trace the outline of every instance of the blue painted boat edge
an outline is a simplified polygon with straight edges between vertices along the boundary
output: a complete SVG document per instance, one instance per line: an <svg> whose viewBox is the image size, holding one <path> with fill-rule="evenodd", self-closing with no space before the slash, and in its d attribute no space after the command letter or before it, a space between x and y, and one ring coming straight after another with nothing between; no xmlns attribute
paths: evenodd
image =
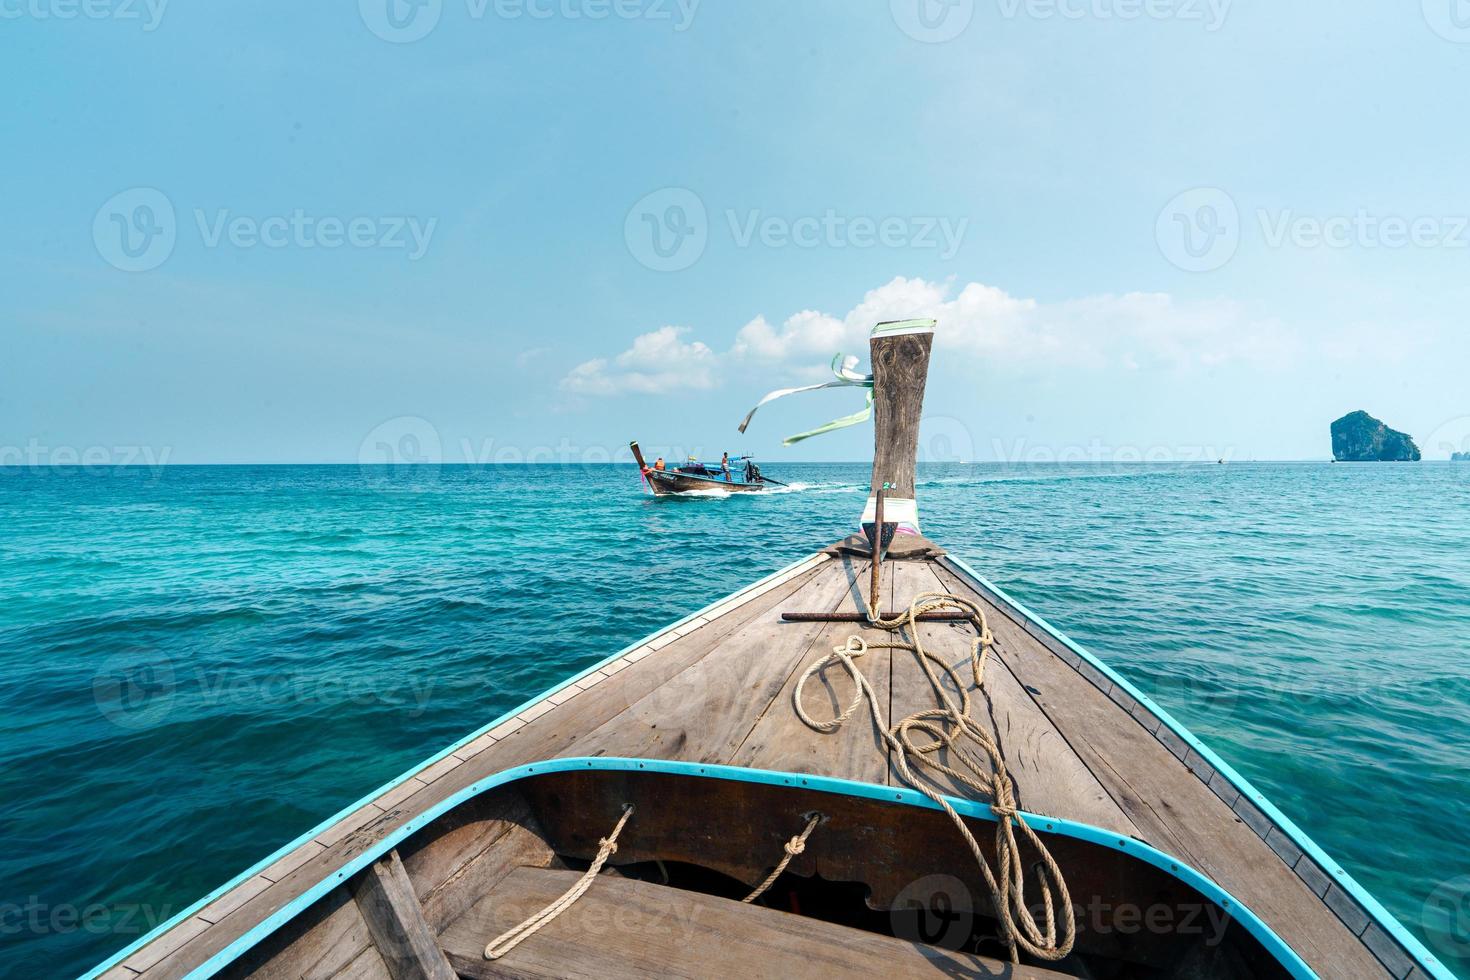
<svg viewBox="0 0 1470 980"><path fill-rule="evenodd" d="M389 852L411 834L461 804L492 789L532 776L575 770L614 771L640 771L793 787L938 810L939 806L918 791L828 777L709 764L614 757L573 757L528 764L496 773L459 791L405 823L278 910L188 974L189 979L210 977L342 883ZM1021 815L1034 827L1134 855L1192 887L1224 909L1256 938L1294 978L1317 978L1316 974L1258 915L1193 867L1136 839L1122 838L1102 828L1058 818L1025 813ZM994 822L996 818L986 802L948 797L950 804L962 815Z"/></svg>
<svg viewBox="0 0 1470 980"><path fill-rule="evenodd" d="M256 875L299 847L310 841L346 817L536 704L655 639L700 617L704 613L795 571L823 554L819 551L807 555L732 593L713 602L623 648L511 709L448 747L342 809L201 898L80 976L77 980L93 980L225 894Z"/></svg>
<svg viewBox="0 0 1470 980"><path fill-rule="evenodd" d="M1323 851L1310 837L1245 778L1164 709L1106 664L955 555L948 554L944 557L981 587L997 596L1036 626L1086 661L1150 710L1167 727L1198 753L1287 835L1293 843L1331 875L1333 881L1361 905L1365 912L1415 960L1418 966L1440 980L1456 980L1455 976L1413 935L1344 869Z"/></svg>

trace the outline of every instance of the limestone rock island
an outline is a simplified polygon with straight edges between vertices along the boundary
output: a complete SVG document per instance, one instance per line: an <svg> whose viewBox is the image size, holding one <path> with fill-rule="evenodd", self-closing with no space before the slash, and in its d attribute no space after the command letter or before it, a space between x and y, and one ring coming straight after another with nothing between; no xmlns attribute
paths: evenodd
<svg viewBox="0 0 1470 980"><path fill-rule="evenodd" d="M1335 460L1342 462L1384 462L1421 461L1421 453L1411 436L1387 427L1384 423L1362 411L1355 411L1333 422L1331 426L1332 447Z"/></svg>

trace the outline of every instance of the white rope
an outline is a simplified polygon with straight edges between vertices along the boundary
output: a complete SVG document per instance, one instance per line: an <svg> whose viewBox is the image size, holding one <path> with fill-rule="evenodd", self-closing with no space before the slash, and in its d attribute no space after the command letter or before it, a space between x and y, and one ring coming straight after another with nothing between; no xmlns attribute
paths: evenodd
<svg viewBox="0 0 1470 980"><path fill-rule="evenodd" d="M503 956L573 905L588 889L608 858L617 851L617 838L633 812L633 805L625 805L622 815L609 836L600 840L597 854L586 872L564 894L541 910L501 935L487 945L484 950L484 958L493 960Z"/></svg>
<svg viewBox="0 0 1470 980"><path fill-rule="evenodd" d="M820 733L837 732L867 700L874 724L892 751L893 761L904 781L941 807L961 833L986 880L1013 963L1019 961L1019 948L1043 960L1060 960L1070 952L1075 939L1075 919L1063 875L1046 848L1015 807L1013 786L997 742L970 717L970 693L953 668L923 648L917 626L921 613L952 608L967 612L977 632L969 651L975 690L983 686L984 670L994 639L981 607L959 596L933 592L916 596L906 613L886 621L869 611L871 625L892 632L910 628L913 640L869 644L857 634L808 666L793 692L794 709L803 722ZM913 651L936 693L941 706L913 713L889 730L870 682L854 662L872 648ZM910 758L949 776L978 793L989 796L997 820L995 846L999 867L999 881L964 821L944 797L932 775L922 770L923 778L909 767ZM840 663L857 685L853 701L838 715L827 721L816 721L806 711L801 700L806 683L816 672ZM1016 827L1037 852L1043 923L1026 902L1023 868ZM959 690L961 701L955 705L932 666L937 665ZM988 767L960 744L963 739L979 745L988 757ZM945 748L968 772L943 764L934 755ZM915 745L914 732L926 733L932 741ZM1063 911L1058 931L1058 907Z"/></svg>
<svg viewBox="0 0 1470 980"><path fill-rule="evenodd" d="M804 852L806 841L821 819L821 813L814 813L810 818L804 830L784 845L784 856L763 882L741 901L745 903L752 903L766 891L783 873L793 858Z"/></svg>

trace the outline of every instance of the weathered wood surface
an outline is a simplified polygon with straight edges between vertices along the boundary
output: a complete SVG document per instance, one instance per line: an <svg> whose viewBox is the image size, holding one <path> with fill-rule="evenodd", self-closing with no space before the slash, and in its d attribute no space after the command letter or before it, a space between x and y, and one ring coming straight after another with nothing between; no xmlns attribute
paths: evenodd
<svg viewBox="0 0 1470 980"><path fill-rule="evenodd" d="M474 978L576 978L580 980L643 980L648 977L689 978L758 977L846 978L854 976L1056 978L1064 975L1033 967L1014 968L993 959L939 949L730 900L603 874L576 904L499 960L484 960L484 944L556 899L578 878L578 872L519 869L440 937L452 963L463 976Z"/></svg>
<svg viewBox="0 0 1470 980"><path fill-rule="evenodd" d="M922 625L924 648L953 667L971 695L971 716L987 728L999 747L1014 786L1017 803L1029 812L1069 818L1133 837L1137 829L999 657L993 654L986 666L982 690L974 690L970 651L975 632L970 623ZM892 722L939 704L937 696L913 652L897 651L892 659ZM940 580L930 562L897 563L898 596L903 607L924 592L954 592L954 585ZM976 795L942 773L934 773L935 782L956 796ZM948 695L958 705L961 696L940 673ZM941 761L958 768L945 749L936 753ZM986 616L994 631L996 614L992 609ZM902 783L895 769L889 777L894 784ZM977 745L968 749L984 758ZM968 589L954 594L972 595Z"/></svg>
<svg viewBox="0 0 1470 980"><path fill-rule="evenodd" d="M510 767L555 756L582 754L581 735L609 720L728 638L739 636L747 627L761 628L775 621L798 592L818 581L828 582L828 561L824 561L752 596L731 596L682 629L664 633L619 661L619 669L590 676L568 701L557 694L465 746L377 800L362 807L262 872L262 876L275 879L275 886L252 897L216 923L208 922L209 906L128 957L124 963L153 979L170 980L184 975L413 816L477 780Z"/></svg>
<svg viewBox="0 0 1470 980"><path fill-rule="evenodd" d="M870 355L874 379L872 412L875 436L875 447L870 489L875 492L886 482L891 485L891 496L898 498L914 499L915 493L916 455L924 392L933 337L932 332L871 338Z"/></svg>
<svg viewBox="0 0 1470 980"><path fill-rule="evenodd" d="M687 625L659 636L573 687L565 688L420 773L266 870L245 896L227 895L126 961L151 977L179 977L402 823L474 782L516 765L567 755L625 755L770 768L883 783L895 778L865 705L839 734L824 735L803 726L790 707L794 684L810 662L855 632L875 640L885 635L849 624L780 622L781 611L861 610L869 570L865 559L829 559L759 593L724 601ZM1286 865L1207 787L1130 715L982 597L998 642L975 713L997 732L1022 807L1139 837L1209 873L1273 924L1309 962L1337 976L1382 976L1378 963ZM537 848L535 834L508 817L501 831L507 848L500 856L475 848L466 829L462 847L405 859L433 928L451 922L520 863L543 864L552 858ZM934 704L933 690L910 654L874 651L862 660L889 721ZM884 570L885 605L903 609L914 593L937 589L981 597L948 570L932 562L888 562ZM805 705L820 718L847 707L853 691L844 671L829 669L809 683ZM968 676L969 626L925 625L925 643ZM322 964L371 953L339 936L317 957ZM434 882L458 877L462 887L446 889ZM363 960L364 976L383 965Z"/></svg>
<svg viewBox="0 0 1470 980"><path fill-rule="evenodd" d="M831 734L818 733L802 722L793 709L793 693L809 665L855 634L876 640L880 632L856 628L855 624L826 623L818 627L814 642L793 661L778 694L728 761L733 764L753 768L798 772L880 783L887 768L888 748L874 728L865 704L843 728ZM818 721L834 718L851 704L856 689L843 666L836 664L817 671L805 685L803 707ZM860 559L843 559L851 564L839 566L850 583L833 612L856 612L865 608L864 592L870 579L871 562ZM888 696L888 679L885 670L869 678L883 705ZM881 566L882 586L886 595L892 587L894 565L890 562Z"/></svg>
<svg viewBox="0 0 1470 980"><path fill-rule="evenodd" d="M640 756L715 763L729 763L762 718L771 711L790 673L811 657L811 652L826 630L822 624L780 622L777 608L702 653L693 662L585 736L577 754ZM805 608L833 611L849 598L865 564L830 561L822 573L787 602Z"/></svg>
<svg viewBox="0 0 1470 980"><path fill-rule="evenodd" d="M517 797L506 797L488 813L481 807L458 809L445 816L447 826L430 838L415 834L400 846L404 866L422 902L425 918L436 931L455 919L514 868L523 865L545 867L553 862L555 855L548 846L524 802Z"/></svg>
<svg viewBox="0 0 1470 980"><path fill-rule="evenodd" d="M1133 717L950 571L934 566L945 588L974 597L987 607L997 642L995 655L1014 675L1135 827L1138 838L1184 860L1217 882L1267 921L1300 955L1325 975L1337 977L1382 977L1385 969L1290 868L1209 787L1192 773Z"/></svg>
<svg viewBox="0 0 1470 980"><path fill-rule="evenodd" d="M383 959L393 980L458 980L439 946L435 931L426 921L411 882L396 850L391 850L387 856L373 863L356 880L353 888L355 901L363 917L373 944Z"/></svg>
<svg viewBox="0 0 1470 980"><path fill-rule="evenodd" d="M222 975L229 978L253 977L257 980L330 980L343 976L373 980L390 980L391 975L373 944L365 921L349 890L344 886L336 889L301 917L302 934L288 941L284 932L268 938L226 969Z"/></svg>

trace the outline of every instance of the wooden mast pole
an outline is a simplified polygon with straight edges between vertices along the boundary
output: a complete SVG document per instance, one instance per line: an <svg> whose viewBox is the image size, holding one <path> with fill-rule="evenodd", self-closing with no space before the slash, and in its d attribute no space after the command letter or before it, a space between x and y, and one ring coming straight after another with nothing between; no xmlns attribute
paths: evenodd
<svg viewBox="0 0 1470 980"><path fill-rule="evenodd" d="M880 565L893 533L919 534L915 487L919 425L935 324L931 318L880 323L872 330L870 349L873 372L873 413L875 445L870 494L862 517L863 528L868 537L873 557L868 609L862 612L782 612L783 622L868 622L872 616L894 619L901 613L900 609L881 614ZM950 609L920 613L919 622L968 620L970 612Z"/></svg>
<svg viewBox="0 0 1470 980"><path fill-rule="evenodd" d="M864 524L875 521L877 492L886 489L884 518L887 523L896 523L898 533L920 533L915 496L915 476L920 421L935 324L931 318L884 322L874 326L870 341L870 356L873 374L873 417L875 444L870 493L862 518Z"/></svg>

